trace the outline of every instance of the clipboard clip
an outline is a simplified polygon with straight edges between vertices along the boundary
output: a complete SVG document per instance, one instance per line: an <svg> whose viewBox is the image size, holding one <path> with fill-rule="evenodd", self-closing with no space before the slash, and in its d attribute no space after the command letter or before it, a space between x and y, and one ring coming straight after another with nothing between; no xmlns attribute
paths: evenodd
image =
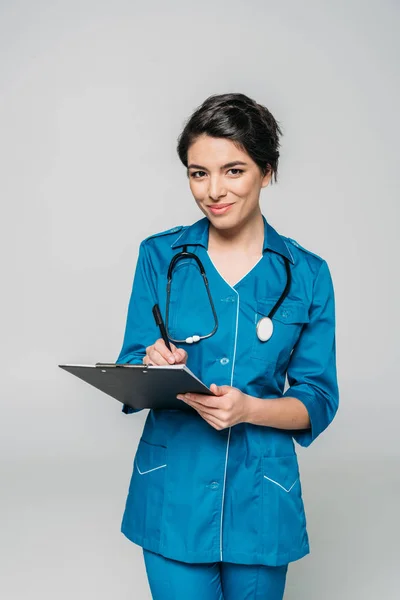
<svg viewBox="0 0 400 600"><path fill-rule="evenodd" d="M138 366L133 364L113 363L106 363L96 362L94 367L105 368L122 367L126 368L127 367L133 367ZM143 367L147 367L147 365L143 365Z"/></svg>

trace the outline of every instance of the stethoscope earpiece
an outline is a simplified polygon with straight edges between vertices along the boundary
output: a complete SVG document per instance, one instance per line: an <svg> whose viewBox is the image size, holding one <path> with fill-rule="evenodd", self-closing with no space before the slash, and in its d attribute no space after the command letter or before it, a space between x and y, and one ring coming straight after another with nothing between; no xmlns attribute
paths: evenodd
<svg viewBox="0 0 400 600"><path fill-rule="evenodd" d="M187 338L186 338L185 342L189 344L195 343L199 341L201 339L199 335L194 335Z"/></svg>

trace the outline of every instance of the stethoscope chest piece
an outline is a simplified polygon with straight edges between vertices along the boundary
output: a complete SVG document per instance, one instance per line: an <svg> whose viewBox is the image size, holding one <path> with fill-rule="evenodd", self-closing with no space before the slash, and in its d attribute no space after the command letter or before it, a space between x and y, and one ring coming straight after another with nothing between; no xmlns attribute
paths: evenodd
<svg viewBox="0 0 400 600"><path fill-rule="evenodd" d="M263 342L268 341L271 337L273 333L273 324L272 320L268 317L262 317L258 322L256 328L257 336L259 340Z"/></svg>

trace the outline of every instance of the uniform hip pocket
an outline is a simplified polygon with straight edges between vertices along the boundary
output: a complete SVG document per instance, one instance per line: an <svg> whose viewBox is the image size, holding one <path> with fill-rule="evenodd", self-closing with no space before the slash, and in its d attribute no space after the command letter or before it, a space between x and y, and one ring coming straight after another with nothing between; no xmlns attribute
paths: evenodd
<svg viewBox="0 0 400 600"><path fill-rule="evenodd" d="M288 555L301 549L307 541L306 522L300 481L297 454L287 456L277 457L262 457L262 476L263 500L262 504L263 542L264 551Z"/></svg>
<svg viewBox="0 0 400 600"><path fill-rule="evenodd" d="M138 537L159 541L161 536L163 517L166 472L168 461L168 452L165 446L151 444L141 438L136 452L126 505L123 520L123 528L129 528L131 533Z"/></svg>

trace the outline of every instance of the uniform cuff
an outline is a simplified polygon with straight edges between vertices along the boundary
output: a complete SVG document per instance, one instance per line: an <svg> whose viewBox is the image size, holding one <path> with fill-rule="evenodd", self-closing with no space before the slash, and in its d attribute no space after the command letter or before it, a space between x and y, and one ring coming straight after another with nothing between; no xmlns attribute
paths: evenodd
<svg viewBox="0 0 400 600"><path fill-rule="evenodd" d="M308 412L311 427L306 429L294 430L292 436L298 444L304 447L308 447L324 429L322 425L320 411L315 397L300 390L293 386L286 391L283 395L283 397L292 397L296 398L304 404Z"/></svg>

